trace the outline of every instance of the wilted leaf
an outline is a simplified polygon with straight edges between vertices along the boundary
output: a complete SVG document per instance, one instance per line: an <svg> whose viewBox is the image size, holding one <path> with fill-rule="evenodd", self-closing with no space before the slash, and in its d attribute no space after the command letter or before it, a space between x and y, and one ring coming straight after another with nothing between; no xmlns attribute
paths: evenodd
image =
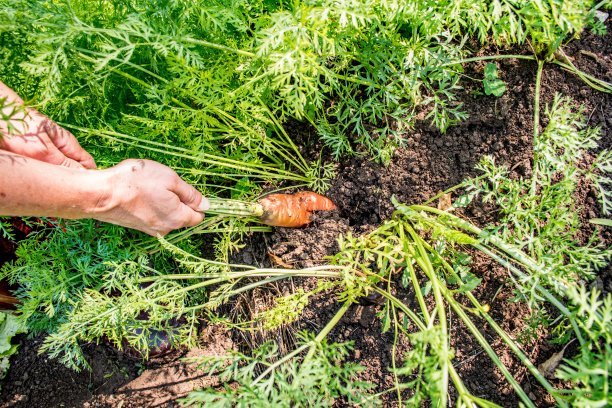
<svg viewBox="0 0 612 408"><path fill-rule="evenodd" d="M539 365L538 366L538 371L546 378L553 378L558 366L562 360L565 350L573 341L573 340L568 343L565 346L560 352L554 354L547 360Z"/></svg>
<svg viewBox="0 0 612 408"><path fill-rule="evenodd" d="M268 252L268 253L273 263L282 267L282 268L289 269L293 269L293 265L291 265L283 261L281 257L277 256L269 251Z"/></svg>
<svg viewBox="0 0 612 408"><path fill-rule="evenodd" d="M447 193L440 196L438 202L437 208L443 211L446 211L452 208L451 193ZM442 191L439 191L438 194L442 194Z"/></svg>

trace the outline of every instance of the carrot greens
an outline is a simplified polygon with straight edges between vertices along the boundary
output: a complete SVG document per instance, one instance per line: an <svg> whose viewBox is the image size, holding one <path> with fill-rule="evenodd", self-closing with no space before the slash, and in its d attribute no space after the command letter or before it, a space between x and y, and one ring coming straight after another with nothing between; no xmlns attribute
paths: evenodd
<svg viewBox="0 0 612 408"><path fill-rule="evenodd" d="M17 319L33 333L49 333L41 349L77 370L89 366L80 348L83 342L107 342L120 349L130 348L147 358L152 340L163 331L170 346L194 346L201 319L239 329L286 327L297 320L315 295L333 297L338 308L329 322L316 333L301 333L295 349L282 355L279 344L267 343L246 352L199 360L202 367L233 386L195 391L181 401L188 406L331 406L342 401L360 406L379 406L385 393L392 393L399 406L431 406L498 407L482 398L459 375L451 342L456 331L451 323L459 319L526 407L536 406L510 369L501 360L493 341L504 345L559 406L610 406L611 298L583 284L610 260L611 251L600 243L601 219L585 245L574 238L583 225L572 195L581 181L595 186L605 214L612 210L611 180L612 154L605 150L591 160L591 168L581 168L576 161L598 142L597 129L587 129L581 110L560 95L541 117L540 92L545 64L554 63L601 92L611 92L612 84L580 71L563 53L564 45L589 27L600 33L606 30L594 11L611 3L573 0L438 0L397 2L389 0L280 1L248 0L0 0L0 78L33 105L76 135L103 168L130 157L156 160L169 166L210 198L211 208L202 224L156 239L92 220L63 222L64 228L42 227L20 242L16 260L2 266L0 277L19 285ZM483 174L460 185L467 192L445 211L425 205L394 203L397 212L376 229L362 236L344 235L338 238L339 251L317 267L299 269L230 264L230 254L240 249L245 235L272 230L270 226L306 226L311 212L336 208L323 194L333 182L338 161L363 154L386 166L418 120L427 120L441 132L468 117L456 95L462 91L463 64L505 58L535 61L534 175L517 181L488 157L476 169ZM362 367L345 361L352 345L328 343L328 336L355 302L376 292L382 297L381 327L394 335L389 371L396 385L376 395L358 376ZM468 246L506 268L519 301L526 301L533 310L524 332L515 337L502 328L474 292L483 278L469 269ZM553 325L561 344L576 339L577 356L563 361L556 377L573 383L572 389L561 390L537 369L518 341L533 339L533 326ZM311 291L298 287L246 322L221 315L220 307L239 295L291 277L312 277L318 282ZM479 199L497 206L503 218L499 225L480 227L451 212ZM507 90L496 65L490 61L484 68L483 86L487 95L500 96ZM504 48L527 43L530 55L476 55L477 48L491 44ZM261 198L263 190L314 189L291 196L275 193ZM399 285L415 299L410 306L397 292ZM395 352L402 338L412 345L403 355ZM0 120L7 121L6 101L0 100ZM0 218L1 233L10 238L9 226ZM483 334L484 324L498 337L495 341ZM546 308L560 316L553 322ZM311 129L295 135L297 126Z"/></svg>

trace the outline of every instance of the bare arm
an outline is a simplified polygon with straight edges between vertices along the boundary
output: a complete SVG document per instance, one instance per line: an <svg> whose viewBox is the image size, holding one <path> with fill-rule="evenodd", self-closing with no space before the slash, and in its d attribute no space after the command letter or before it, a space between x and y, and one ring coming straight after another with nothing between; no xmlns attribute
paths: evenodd
<svg viewBox="0 0 612 408"><path fill-rule="evenodd" d="M50 216L75 219L92 218L140 230L152 235L164 235L174 229L199 224L203 218L202 212L208 209L208 201L194 188L185 182L171 169L154 161L142 160L127 160L112 168L104 170L90 170L82 168L69 168L47 163L0 150L0 214L24 216Z"/></svg>
<svg viewBox="0 0 612 408"><path fill-rule="evenodd" d="M0 121L0 215L31 216L50 216L75 219L92 218L135 229L154 235L164 235L173 229L196 225L202 221L204 211L209 208L209 201L193 187L184 181L171 169L157 162L146 160L127 160L114 167L104 170L97 170L93 159L79 144L74 136L34 109L27 107L27 114L14 117L11 123L17 134L9 135L7 123ZM12 103L23 104L22 99L0 81L0 97Z"/></svg>

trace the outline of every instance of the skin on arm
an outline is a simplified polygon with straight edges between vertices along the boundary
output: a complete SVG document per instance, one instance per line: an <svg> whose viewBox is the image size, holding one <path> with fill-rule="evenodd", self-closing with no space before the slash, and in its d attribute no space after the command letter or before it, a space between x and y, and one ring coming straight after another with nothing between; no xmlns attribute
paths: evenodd
<svg viewBox="0 0 612 408"><path fill-rule="evenodd" d="M171 169L157 162L146 160L127 160L109 169L97 170L59 166L9 152L0 150L0 215L30 216L49 216L74 219L91 218L136 229L152 235L164 235L174 229L200 224L203 218L203 212L209 208L208 200L192 186L185 182Z"/></svg>
<svg viewBox="0 0 612 408"><path fill-rule="evenodd" d="M114 167L104 170L97 170L94 160L79 144L73 135L36 110L29 107L13 116L14 105L23 105L23 100L12 90L0 81L0 99L5 99L2 112L7 116L11 116L10 123L14 131L10 135L8 123L0 120L0 215L29 216L49 216L74 219L91 218L139 230L152 235L164 235L173 229L196 225L202 221L204 211L209 208L209 201L193 187L185 182L171 169L157 162L145 160L127 160Z"/></svg>

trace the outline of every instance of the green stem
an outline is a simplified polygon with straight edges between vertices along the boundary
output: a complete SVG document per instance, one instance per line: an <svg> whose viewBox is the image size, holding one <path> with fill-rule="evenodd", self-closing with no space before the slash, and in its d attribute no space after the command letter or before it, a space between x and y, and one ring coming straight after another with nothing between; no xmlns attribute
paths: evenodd
<svg viewBox="0 0 612 408"><path fill-rule="evenodd" d="M533 364L506 332L496 323L477 300L469 291L464 293L477 308L479 312L504 341L513 351L521 361L529 370L532 374L555 399L560 407L567 407L567 405L558 395L556 391L552 386Z"/></svg>
<svg viewBox="0 0 612 408"><path fill-rule="evenodd" d="M451 294L447 291L444 291L444 295L451 306L459 316L474 336L497 366L504 376L514 389L521 399L528 407L535 408L535 406L505 366L501 361L485 338L467 315L459 303L455 301Z"/></svg>
<svg viewBox="0 0 612 408"><path fill-rule="evenodd" d="M445 195L465 186L465 185L473 183L482 179L486 178L488 176L485 174L474 178L463 181L463 182L452 187L444 191L437 194L425 202L421 204L425 206L431 203L437 199Z"/></svg>
<svg viewBox="0 0 612 408"><path fill-rule="evenodd" d="M249 277L274 276L288 277L292 276L313 277L330 277L341 278L341 272L321 271L311 269L299 270L264 268L241 272L232 272L225 274L212 275L217 277L182 288L175 291L171 292L172 296L220 283ZM152 299L152 302L158 302L169 294L164 294ZM152 281L158 280L161 277L157 276ZM142 282L151 278L143 278ZM195 277L200 275L193 275Z"/></svg>
<svg viewBox="0 0 612 408"><path fill-rule="evenodd" d="M240 171L253 173L250 177L274 178L301 181L308 181L307 178L273 166L259 165L235 160L198 151L197 156L180 152L189 152L190 150L173 146L158 142L142 139L132 136L112 131L102 130L94 130L80 127L65 123L60 123L60 125L86 133L95 134L126 144L163 154L168 154L194 161L229 168ZM224 173L215 173L220 176L224 176ZM171 149L177 150L174 152L167 152Z"/></svg>
<svg viewBox="0 0 612 408"><path fill-rule="evenodd" d="M276 140L268 141L275 146L274 148L277 153L304 173L308 171L308 166L296 147L288 137L281 125L275 120L272 114L268 110L274 123L281 129L296 154L302 163L297 163ZM218 114L243 127L252 134L260 137L259 133L228 113L213 105L208 106ZM110 67L110 70L148 89L152 89L150 84L114 67ZM129 62L129 65L135 67L141 71L154 77L165 83L169 82L156 74ZM192 110L190 106L174 97L170 97L172 101L185 109ZM218 45L221 49L232 50L230 48ZM211 45L215 45L202 40L201 43L205 43ZM266 105L262 103L263 107L268 109ZM91 52L95 54L99 53Z"/></svg>
<svg viewBox="0 0 612 408"><path fill-rule="evenodd" d="M256 56L256 54L246 51L234 48L229 47L214 43L206 41L200 39L196 39L188 37L183 37L180 39L193 44L201 45L219 50L226 51L238 54L244 56L252 58Z"/></svg>
<svg viewBox="0 0 612 408"><path fill-rule="evenodd" d="M329 75L337 79L340 79L348 82L352 82L361 85L374 87L378 89L382 89L384 87L375 83L348 76L336 73L334 71L328 70Z"/></svg>
<svg viewBox="0 0 612 408"><path fill-rule="evenodd" d="M210 207L206 212L212 214L236 217L247 217L251 216L256 217L260 217L264 214L264 210L261 204L254 202L249 202L236 200L224 199L209 197Z"/></svg>
<svg viewBox="0 0 612 408"><path fill-rule="evenodd" d="M442 293L441 285L432 264L428 253L423 246L423 240L410 225L406 225L409 233L416 244L419 255L414 258L432 283L435 301L435 307L437 311L440 326L444 340L442 353L445 363L441 368L444 385L444 389L448 389L448 379L449 375L448 371L450 350L447 340L448 338L448 331L447 322ZM442 406L446 406L447 398L447 394L442 394L439 403ZM429 326L433 325L433 319L429 319Z"/></svg>
<svg viewBox="0 0 612 408"><path fill-rule="evenodd" d="M277 361L271 365L264 371L252 382L248 385L253 386L263 379L274 370L281 365L290 360L294 357L298 355L303 351L312 346L310 342L299 347L293 351Z"/></svg>
<svg viewBox="0 0 612 408"><path fill-rule="evenodd" d="M530 55L494 55L492 56L473 57L450 62L442 64L441 66L447 66L461 64L470 62L474 62L487 60L506 59L518 59L535 60L536 58Z"/></svg>
<svg viewBox="0 0 612 408"><path fill-rule="evenodd" d="M539 134L540 118L540 104L541 84L541 80L543 68L545 61L543 60L539 60L537 69L535 90L534 103L534 128L533 132L534 136L534 140L536 140Z"/></svg>
<svg viewBox="0 0 612 408"><path fill-rule="evenodd" d="M608 0L602 0L591 8L591 11L593 11L597 10L610 1Z"/></svg>
<svg viewBox="0 0 612 408"><path fill-rule="evenodd" d="M416 313L410 309L405 305L398 299L389 292L381 288L374 289L390 301L392 305L399 309L407 315L418 327L421 331L426 330L426 326Z"/></svg>
<svg viewBox="0 0 612 408"><path fill-rule="evenodd" d="M551 293L540 285L536 285L535 287L541 295L543 295L545 299L556 307L569 321L581 345L584 344L584 340L576 322L570 311ZM475 245L475 247L499 262L519 277L526 278L527 276L517 268L507 262L492 251L481 245Z"/></svg>
<svg viewBox="0 0 612 408"><path fill-rule="evenodd" d="M166 79L151 71L129 61L125 61L118 58L111 58L111 59L120 63L121 64L125 64L148 75L149 75L164 83L169 83ZM109 56L106 54L78 47L66 46L69 48L78 51L83 58L87 59L91 62L95 62L95 59L82 54L85 53L100 56L107 58ZM122 72L118 71L116 67L108 67L111 71L119 73L121 76Z"/></svg>
<svg viewBox="0 0 612 408"><path fill-rule="evenodd" d="M296 275L283 274L276 276L272 276L262 280L257 281L248 285L221 294L221 299L228 299L236 295L256 288L276 281L290 277ZM211 308L210 304L205 303L194 306L185 308L181 313L181 314L185 311L194 311L202 309Z"/></svg>
<svg viewBox="0 0 612 408"><path fill-rule="evenodd" d="M394 377L394 381L397 394L398 404L398 408L402 408L402 403L400 383L397 372L395 354L396 354L398 335L399 330L398 329L398 320L396 311L396 307L391 306L392 311L393 315L394 327L394 339L391 350L391 357L393 373Z"/></svg>
<svg viewBox="0 0 612 408"><path fill-rule="evenodd" d="M304 173L307 173L308 166L299 152L299 151L288 137L286 138L291 142L290 146L294 149L293 153L297 155L302 162L301 164L297 162L287 153L285 149L277 140L266 138L265 134L262 138L259 132L250 127L243 122L226 112L214 106L210 107L219 114L236 123L241 126L253 135L259 138L263 143L267 142L273 144L275 150L279 155ZM284 130L280 124L273 119L273 121L278 128L282 130L285 135ZM268 107L260 101L265 109ZM268 110L269 114L272 115L270 111Z"/></svg>
<svg viewBox="0 0 612 408"><path fill-rule="evenodd" d="M259 96L257 98L261 105L266 111L273 122L279 130L283 136L285 140L285 142L289 144L296 154L301 161L303 168L297 165L295 166L299 168L306 173L309 167L307 163L301 154L300 154L298 149L291 138L289 137L284 128L265 103L261 99Z"/></svg>
<svg viewBox="0 0 612 408"><path fill-rule="evenodd" d="M310 345L310 349L302 362L302 366L305 364L313 357L316 350L316 346L320 344L323 340L348 310L352 303L351 301L346 301L331 320L327 324L318 334L313 341L309 343Z"/></svg>
<svg viewBox="0 0 612 408"><path fill-rule="evenodd" d="M599 91L608 93L612 93L612 84L592 76L579 70L568 58L569 65L555 59L551 62L568 71L577 75L585 82L590 86Z"/></svg>
<svg viewBox="0 0 612 408"><path fill-rule="evenodd" d="M493 408L504 408L492 402L477 397L471 394L469 390L465 386L454 366L449 364L449 373L452 380L456 387L459 394L459 398L463 398L463 402L470 407L474 407L473 402L482 407ZM461 406L456 401L455 406Z"/></svg>
<svg viewBox="0 0 612 408"><path fill-rule="evenodd" d="M522 351L518 346L502 328L496 323L469 290L463 294L465 294L477 309L478 313L482 314L487 321L504 341L513 351L522 362L529 370L556 400L561 406L565 406L564 402L557 396L556 391ZM459 282L461 279L454 269L444 258L437 256L437 257L443 264L446 270ZM448 288L444 288L449 292Z"/></svg>
<svg viewBox="0 0 612 408"><path fill-rule="evenodd" d="M487 235L489 242L516 262L532 271L536 271L544 269L544 274L548 270L539 265L535 260L508 244L498 237L494 235ZM412 205L408 208L418 211L424 211L436 214L440 216L442 221L448 224L468 231L478 236L482 236L483 231L474 225L454 215L429 206ZM539 284L534 284L535 289L563 313L567 317L574 329L581 345L585 343L581 335L577 325L571 313L553 294ZM473 246L482 251L496 260L506 267L520 278L526 279L530 277L483 245L479 244Z"/></svg>
<svg viewBox="0 0 612 408"><path fill-rule="evenodd" d="M418 281L414 267L412 264L411 259L406 259L406 267L408 268L413 286L421 309L426 321L430 321L430 316ZM408 242L405 238L404 228L399 228L398 234L401 242L405 242L404 248L407 253L413 253L413 250Z"/></svg>

